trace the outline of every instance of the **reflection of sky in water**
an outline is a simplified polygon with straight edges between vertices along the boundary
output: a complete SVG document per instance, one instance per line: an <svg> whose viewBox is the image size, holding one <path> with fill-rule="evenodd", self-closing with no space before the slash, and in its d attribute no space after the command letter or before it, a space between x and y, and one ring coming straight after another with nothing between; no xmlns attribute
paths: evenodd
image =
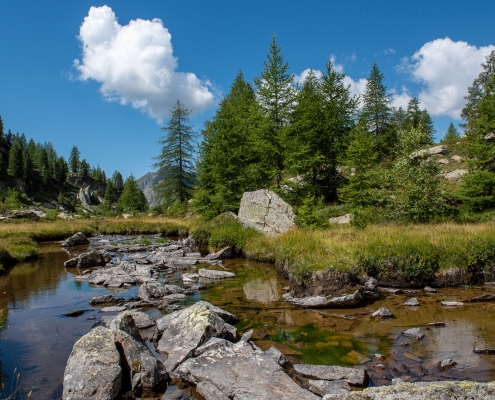
<svg viewBox="0 0 495 400"><path fill-rule="evenodd" d="M257 279L246 282L243 287L244 293L247 300L252 301L257 301L263 303L270 303L279 300L280 296L278 292L277 283L277 278L273 278L267 280Z"/></svg>

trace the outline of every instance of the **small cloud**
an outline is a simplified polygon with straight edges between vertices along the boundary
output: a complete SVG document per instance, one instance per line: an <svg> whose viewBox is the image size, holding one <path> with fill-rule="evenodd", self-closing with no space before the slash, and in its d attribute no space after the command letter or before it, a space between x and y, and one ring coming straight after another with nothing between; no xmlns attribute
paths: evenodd
<svg viewBox="0 0 495 400"><path fill-rule="evenodd" d="M404 86L403 85L401 89L402 91L400 94L394 87L391 91L392 106L397 108L402 107L403 109L407 109L409 103L412 98L408 89Z"/></svg>
<svg viewBox="0 0 495 400"><path fill-rule="evenodd" d="M295 84L303 85L308 76L311 70L314 74L319 80L323 75L323 74L320 70L316 70L309 68L307 68L298 75L294 73L293 79Z"/></svg>

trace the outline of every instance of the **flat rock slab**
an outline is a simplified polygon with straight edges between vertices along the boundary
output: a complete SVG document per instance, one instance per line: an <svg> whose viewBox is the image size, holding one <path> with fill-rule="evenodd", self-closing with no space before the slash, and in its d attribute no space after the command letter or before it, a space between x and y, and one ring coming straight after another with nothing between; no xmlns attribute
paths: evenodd
<svg viewBox="0 0 495 400"><path fill-rule="evenodd" d="M67 363L64 375L63 392L63 400L80 400L84 399L105 400L111 400L115 399L119 396L121 387L122 373L120 365L120 355L115 345L113 333L109 329L102 327L96 327L77 341L74 346Z"/></svg>
<svg viewBox="0 0 495 400"><path fill-rule="evenodd" d="M224 338L233 341L236 336L236 329L232 326L228 324L217 314L210 309L206 302L198 302L192 306L165 316L157 321L157 330L164 329L156 347L158 352L168 354L165 364L167 371L171 372L181 363L191 356L195 350L209 339L213 337ZM158 338L159 333L155 334Z"/></svg>
<svg viewBox="0 0 495 400"><path fill-rule="evenodd" d="M305 308L338 308L353 307L359 305L365 298L361 290L357 290L353 293L335 297L316 296L312 296L301 298L294 298L289 295L284 296L285 300L297 306Z"/></svg>
<svg viewBox="0 0 495 400"><path fill-rule="evenodd" d="M174 372L174 377L179 379L188 384L195 385L206 398L210 399L263 400L284 400L288 399L309 400L317 400L319 397L300 387L285 373L280 365L262 351L254 346L254 348L248 343L242 341L234 345L215 349L205 352L199 357L190 359L181 364Z"/></svg>
<svg viewBox="0 0 495 400"><path fill-rule="evenodd" d="M365 389L361 392L352 392L343 396L338 400L387 400L391 399L398 400L416 400L429 399L433 400L454 399L474 399L495 400L495 382L484 383L480 383L469 381L438 381L434 382L422 382L408 383L400 382L392 386L382 386Z"/></svg>
<svg viewBox="0 0 495 400"><path fill-rule="evenodd" d="M476 297L475 297L469 300L471 302L495 302L495 294L487 294Z"/></svg>
<svg viewBox="0 0 495 400"><path fill-rule="evenodd" d="M363 369L342 367L338 366L315 365L305 364L294 364L294 368L297 373L305 377L316 380L339 381L344 381L351 385L358 386L366 386L368 379L367 371Z"/></svg>
<svg viewBox="0 0 495 400"><path fill-rule="evenodd" d="M89 303L90 305L111 304L118 303L125 300L122 298L117 298L114 296L110 294L101 296L94 297L92 298Z"/></svg>
<svg viewBox="0 0 495 400"><path fill-rule="evenodd" d="M460 307L464 306L464 304L463 302L451 301L441 301L442 306L447 307Z"/></svg>
<svg viewBox="0 0 495 400"><path fill-rule="evenodd" d="M392 312L389 309L385 308L381 308L374 312L373 312L371 316L374 318L381 319L394 318L394 316Z"/></svg>
<svg viewBox="0 0 495 400"><path fill-rule="evenodd" d="M124 306L112 306L108 307L105 307L100 310L100 312L121 312L126 310L126 307Z"/></svg>
<svg viewBox="0 0 495 400"><path fill-rule="evenodd" d="M344 395L348 394L351 390L349 384L345 381L337 381L315 380L310 379L308 383L308 389L317 395L322 397L326 395L333 395L329 398L333 398L337 399Z"/></svg>
<svg viewBox="0 0 495 400"><path fill-rule="evenodd" d="M408 330L402 332L403 335L409 338L416 340L420 340L424 338L425 336L424 332L419 328L412 328Z"/></svg>
<svg viewBox="0 0 495 400"><path fill-rule="evenodd" d="M219 270L199 269L199 276L203 278L218 280L219 279L233 278L236 277L236 274L231 272Z"/></svg>

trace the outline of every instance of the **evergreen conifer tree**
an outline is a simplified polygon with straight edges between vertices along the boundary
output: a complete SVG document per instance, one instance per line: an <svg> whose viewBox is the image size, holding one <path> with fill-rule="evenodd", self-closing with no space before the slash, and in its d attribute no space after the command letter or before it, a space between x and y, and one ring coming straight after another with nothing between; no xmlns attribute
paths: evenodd
<svg viewBox="0 0 495 400"><path fill-rule="evenodd" d="M202 131L203 141L200 147L200 155L197 168L198 172L197 179L200 185L196 187L194 195L195 200L194 207L203 215L211 217L227 211L237 212L242 194L247 191L255 189L259 183L258 172L253 170L252 166L256 161L254 150L253 137L252 110L256 102L254 90L244 79L242 72L239 72L231 86L230 91L220 103L219 108L212 119L206 122L204 130Z"/></svg>
<svg viewBox="0 0 495 400"><path fill-rule="evenodd" d="M284 57L280 47L276 42L276 37L272 35L272 40L267 58L264 64L264 69L260 76L255 78L254 82L257 88L257 99L260 105L260 110L267 119L267 125L263 124L261 129L258 130L258 136L257 141L260 153L264 164L263 168L273 177L276 187L281 183L284 166L285 144L285 132L284 127L288 124L290 115L292 111L296 93L293 84L293 75L289 73L289 64L284 61Z"/></svg>
<svg viewBox="0 0 495 400"><path fill-rule="evenodd" d="M3 144L4 134L4 125L3 120L0 114L0 144Z"/></svg>
<svg viewBox="0 0 495 400"><path fill-rule="evenodd" d="M48 160L48 155L45 149L41 147L39 166L40 164L40 172L43 182L45 185L49 182L50 174L50 170Z"/></svg>
<svg viewBox="0 0 495 400"><path fill-rule="evenodd" d="M144 211L148 209L148 204L143 192L139 188L137 184L133 175L131 174L127 179L124 185L123 191L118 201L117 206L119 210L124 211Z"/></svg>
<svg viewBox="0 0 495 400"><path fill-rule="evenodd" d="M79 176L83 178L87 178L89 176L90 166L88 162L84 159L80 162L79 167Z"/></svg>
<svg viewBox="0 0 495 400"><path fill-rule="evenodd" d="M122 175L121 174L119 171L115 171L112 176L112 180L115 191L118 196L122 193L124 184Z"/></svg>
<svg viewBox="0 0 495 400"><path fill-rule="evenodd" d="M396 141L396 137L395 133L391 128L391 107L390 109L391 100L389 96L386 92L386 87L383 83L384 76L380 71L376 63L374 63L371 70L362 99L362 108L359 123L374 137L377 150L382 158L389 155Z"/></svg>
<svg viewBox="0 0 495 400"><path fill-rule="evenodd" d="M8 165L7 158L4 153L0 151L0 180L7 178L7 171ZM0 191L1 192L2 192L1 188Z"/></svg>
<svg viewBox="0 0 495 400"><path fill-rule="evenodd" d="M444 138L441 140L446 141L452 141L459 140L461 136L460 135L458 131L455 127L453 123L451 122L447 131L445 134Z"/></svg>
<svg viewBox="0 0 495 400"><path fill-rule="evenodd" d="M376 180L372 170L378 159L378 154L375 148L376 144L372 135L364 129L357 129L348 147L343 160L343 164L350 168L350 172L347 184L339 189L339 196L342 201L349 204L353 207L359 207L363 208L372 204L374 199L373 190L376 185Z"/></svg>
<svg viewBox="0 0 495 400"><path fill-rule="evenodd" d="M10 149L9 153L8 174L15 178L23 178L23 149L20 140L19 136L14 136L13 143Z"/></svg>
<svg viewBox="0 0 495 400"><path fill-rule="evenodd" d="M73 146L68 160L70 167L72 173L76 173L79 171L80 157L80 152L77 147L78 146Z"/></svg>
<svg viewBox="0 0 495 400"><path fill-rule="evenodd" d="M104 206L108 209L110 208L114 201L116 194L114 185L112 179L108 179L106 182L106 186L104 198Z"/></svg>
<svg viewBox="0 0 495 400"><path fill-rule="evenodd" d="M27 148L23 150L23 176L26 181L31 181L33 178L34 164L32 159Z"/></svg>
<svg viewBox="0 0 495 400"><path fill-rule="evenodd" d="M160 138L158 143L161 147L161 153L155 159L154 167L158 169L158 175L163 177L161 181L154 187L165 206L176 202L184 203L191 198L193 186L195 181L194 170L194 161L193 156L194 152L193 141L195 135L192 126L188 125L190 111L184 107L183 103L178 99L171 111L169 122L162 129L166 134Z"/></svg>

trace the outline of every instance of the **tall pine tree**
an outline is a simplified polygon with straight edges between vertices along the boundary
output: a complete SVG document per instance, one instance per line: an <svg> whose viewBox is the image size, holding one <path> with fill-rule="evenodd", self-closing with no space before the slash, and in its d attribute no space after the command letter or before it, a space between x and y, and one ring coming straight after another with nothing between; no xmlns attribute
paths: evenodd
<svg viewBox="0 0 495 400"><path fill-rule="evenodd" d="M256 93L261 111L267 120L267 124L262 124L258 130L258 136L257 140L259 152L264 165L262 166L273 178L273 182L277 187L282 179L282 174L284 169L285 141L285 136L286 132L284 128L288 123L290 115L292 111L296 93L293 84L293 75L289 73L289 64L284 61L284 57L280 47L276 42L276 37L272 35L272 40L267 58L264 64L264 69L259 77L254 78L254 82L257 89Z"/></svg>
<svg viewBox="0 0 495 400"><path fill-rule="evenodd" d="M80 152L77 147L78 146L74 146L72 147L68 162L72 173L76 173L79 171L80 161Z"/></svg>
<svg viewBox="0 0 495 400"><path fill-rule="evenodd" d="M161 152L155 159L154 167L158 169L158 175L163 177L161 181L155 186L155 189L165 205L169 205L175 202L183 203L189 200L192 196L193 185L195 181L194 160L194 149L193 142L195 135L192 126L188 125L190 112L178 99L171 111L169 123L161 129L167 133L159 139L158 144L162 147Z"/></svg>

